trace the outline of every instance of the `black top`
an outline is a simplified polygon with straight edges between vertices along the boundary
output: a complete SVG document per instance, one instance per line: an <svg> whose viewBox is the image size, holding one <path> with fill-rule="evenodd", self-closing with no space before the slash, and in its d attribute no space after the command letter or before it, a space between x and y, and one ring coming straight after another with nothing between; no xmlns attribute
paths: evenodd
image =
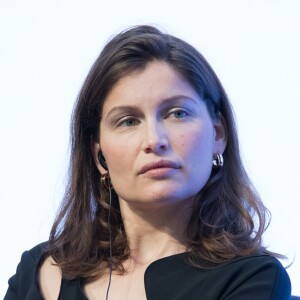
<svg viewBox="0 0 300 300"><path fill-rule="evenodd" d="M197 269L186 262L187 254L183 253L160 259L150 264L146 270L144 278L146 295L148 300L191 300L195 299L202 300L284 300L290 299L291 293L291 284L287 273L278 260L270 256L264 255L249 256L233 260L228 264L209 269ZM3 300L42 300L36 280L37 271L39 264L43 259L43 249L46 244L41 244L28 251L24 252L17 268L16 274L9 279L9 287ZM58 300L87 300L82 291L82 283L81 279L77 279L69 281L63 279Z"/></svg>

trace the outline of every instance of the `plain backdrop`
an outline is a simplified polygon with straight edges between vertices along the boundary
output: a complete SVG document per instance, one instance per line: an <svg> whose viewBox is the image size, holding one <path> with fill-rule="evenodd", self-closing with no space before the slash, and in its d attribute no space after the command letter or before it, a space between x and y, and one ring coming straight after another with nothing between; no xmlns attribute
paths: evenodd
<svg viewBox="0 0 300 300"><path fill-rule="evenodd" d="M153 24L170 33L185 39L199 49L216 71L227 92L235 110L243 158L250 176L272 214L272 221L265 235L265 244L272 250L287 255L289 260L281 261L285 266L292 262L292 266L287 269L292 281L293 293L300 295L299 189L300 183L299 84L300 74L300 0L250 0L166 1L158 0L144 1L40 0L0 0L0 219L1 240L0 271L0 297L4 295L9 277L14 274L22 252L47 239L51 225L64 190L68 163L69 139L69 125L73 104L84 79L91 65L109 38L123 29L136 24Z"/></svg>

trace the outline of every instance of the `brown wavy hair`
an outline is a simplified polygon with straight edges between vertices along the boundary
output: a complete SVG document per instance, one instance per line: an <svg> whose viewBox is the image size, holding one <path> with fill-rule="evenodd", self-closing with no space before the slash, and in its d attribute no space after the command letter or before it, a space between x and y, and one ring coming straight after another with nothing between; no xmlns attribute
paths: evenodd
<svg viewBox="0 0 300 300"><path fill-rule="evenodd" d="M274 254L266 250L262 243L262 235L266 228L268 213L251 183L245 171L240 156L237 134L233 113L229 100L217 76L205 59L197 50L184 41L150 26L137 26L124 31L113 37L106 45L93 65L83 85L74 108L71 125L71 150L69 180L61 207L50 233L48 252L60 267L64 278L89 277L102 272L108 266L110 246L109 240L110 236L107 220L109 208L108 192L100 183L100 174L93 160L90 141L97 141L99 137L99 127L103 104L108 93L120 79L136 70L143 70L150 61L163 61L168 63L188 81L205 102L212 118L217 118L222 115L226 123L228 138L227 146L224 155L224 166L217 170L213 170L208 181L196 198L186 233L190 263L197 267L206 267L225 263L237 257L258 253ZM114 270L124 271L122 262L128 258L130 254L119 206L117 194L112 190L112 202L110 227L111 231L113 260L112 265Z"/></svg>

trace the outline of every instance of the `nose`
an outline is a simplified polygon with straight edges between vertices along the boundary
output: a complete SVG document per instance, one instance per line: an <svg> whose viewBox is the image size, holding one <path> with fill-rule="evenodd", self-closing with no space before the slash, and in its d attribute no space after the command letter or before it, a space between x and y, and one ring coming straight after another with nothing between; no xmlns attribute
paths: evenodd
<svg viewBox="0 0 300 300"><path fill-rule="evenodd" d="M162 153L168 150L169 146L169 142L168 135L166 129L161 122L154 121L150 123L150 122L145 125L145 130L143 133L143 143L142 147L144 152L147 153L155 153L157 154Z"/></svg>

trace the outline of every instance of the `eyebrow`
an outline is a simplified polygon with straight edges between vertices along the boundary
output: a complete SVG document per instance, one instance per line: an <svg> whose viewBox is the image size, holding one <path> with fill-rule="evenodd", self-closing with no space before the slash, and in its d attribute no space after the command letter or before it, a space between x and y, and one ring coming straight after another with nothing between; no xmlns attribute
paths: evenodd
<svg viewBox="0 0 300 300"><path fill-rule="evenodd" d="M170 103L179 102L187 100L190 102L197 103L197 100L188 96L184 95L176 95L162 100L160 104L160 106L164 107L170 105ZM106 119L112 114L116 112L128 112L137 111L139 110L139 106L135 105L122 105L120 106L116 106L111 109L107 114L105 118Z"/></svg>

